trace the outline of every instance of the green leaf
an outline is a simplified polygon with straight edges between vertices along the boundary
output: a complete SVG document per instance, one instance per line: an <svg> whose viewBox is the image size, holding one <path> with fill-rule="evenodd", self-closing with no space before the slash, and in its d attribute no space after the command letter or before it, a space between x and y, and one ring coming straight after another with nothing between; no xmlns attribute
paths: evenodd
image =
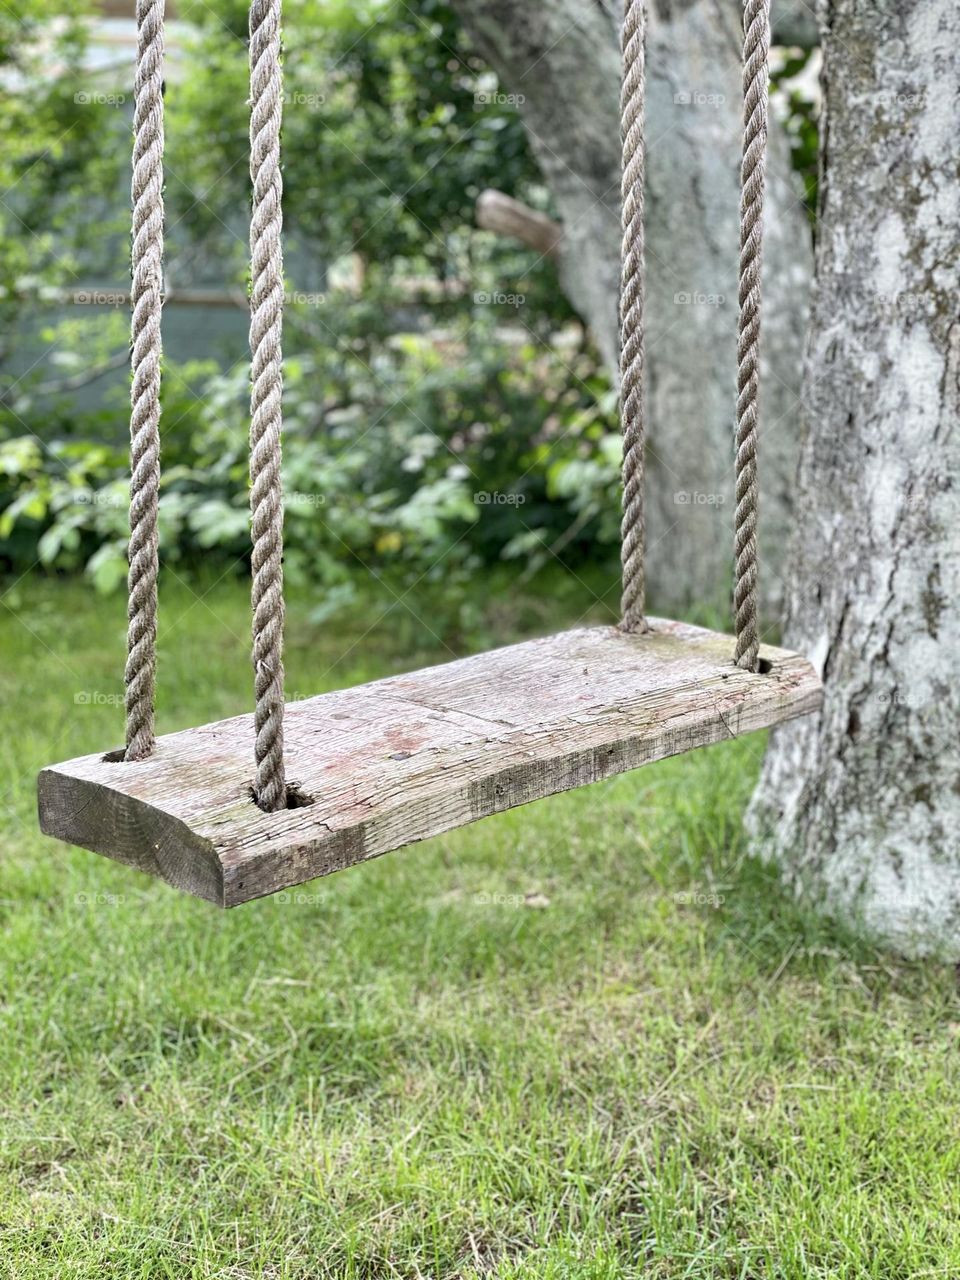
<svg viewBox="0 0 960 1280"><path fill-rule="evenodd" d="M107 543L100 547L87 563L86 572L91 578L98 593L105 595L112 593L126 580L128 567L124 546L117 543Z"/></svg>

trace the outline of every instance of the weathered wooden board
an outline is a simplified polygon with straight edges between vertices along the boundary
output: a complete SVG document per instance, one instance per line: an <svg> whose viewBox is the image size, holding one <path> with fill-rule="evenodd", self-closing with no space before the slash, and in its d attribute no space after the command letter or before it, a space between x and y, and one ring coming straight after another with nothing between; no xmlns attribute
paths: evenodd
<svg viewBox="0 0 960 1280"><path fill-rule="evenodd" d="M90 755L44 770L38 779L40 822L43 832L133 865L192 893L227 907L298 884L483 817L673 755L811 712L820 705L820 681L804 657L764 646L764 674L748 674L733 666L731 638L683 624L653 619L651 635L628 637L611 628L580 629L287 705L286 748L289 777L312 803L267 816L256 807L251 797L252 718L249 714L160 738L151 759L133 765Z"/></svg>

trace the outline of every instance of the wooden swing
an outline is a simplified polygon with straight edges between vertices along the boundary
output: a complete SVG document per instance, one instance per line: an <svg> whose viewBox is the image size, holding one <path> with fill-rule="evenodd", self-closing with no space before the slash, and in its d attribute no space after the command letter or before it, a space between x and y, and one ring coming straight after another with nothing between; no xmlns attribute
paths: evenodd
<svg viewBox="0 0 960 1280"><path fill-rule="evenodd" d="M280 444L282 265L280 242L280 0L254 0L250 11L252 224L251 354L251 477L255 713L154 739L154 693L158 551L160 316L162 301L163 0L139 0L134 169L132 464L126 748L43 769L38 782L40 825L45 833L127 863L225 907L287 888L494 813L813 711L822 698L818 676L803 656L759 644L757 613L756 462L761 230L766 133L769 0L746 0L736 481L736 637L644 616L643 543L643 85L644 29L642 0L626 0L623 35L623 241L621 314L621 408L624 439L623 592L621 626L579 629L289 705L283 702ZM284 758L291 760L294 780L286 779Z"/></svg>

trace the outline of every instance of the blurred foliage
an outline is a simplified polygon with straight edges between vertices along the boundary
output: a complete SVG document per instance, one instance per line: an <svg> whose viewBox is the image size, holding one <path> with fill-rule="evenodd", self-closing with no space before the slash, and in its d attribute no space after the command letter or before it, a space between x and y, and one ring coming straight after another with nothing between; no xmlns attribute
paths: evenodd
<svg viewBox="0 0 960 1280"><path fill-rule="evenodd" d="M288 0L284 16L284 213L286 230L309 244L312 256L328 262L353 250L373 269L395 270L401 258L441 279L463 268L478 193L491 185L541 205L546 198L516 110L498 93L495 78L471 52L449 5L436 0ZM242 269L246 261L245 217L249 202L248 127L247 4L234 0L211 8L206 1L183 6L198 31L192 52L195 71L168 89L168 202L182 234L205 240Z"/></svg>
<svg viewBox="0 0 960 1280"><path fill-rule="evenodd" d="M771 63L771 92L782 94L785 110L782 115L790 147L792 166L803 183L806 208L811 224L815 223L817 206L819 169L819 104L802 87L802 78L808 70L812 59L819 57L819 50L792 48L781 52Z"/></svg>
<svg viewBox="0 0 960 1280"><path fill-rule="evenodd" d="M286 360L285 416L286 572L292 582L318 581L327 588L324 608L350 600L357 573L387 574L400 584L440 581L452 590L467 583L473 570L502 558L551 559L550 547L561 539L566 556L582 560L598 534L612 546L617 532L615 486L619 446L613 397L579 328L561 334L562 358L519 326L507 342L500 317L484 303L442 332L377 335L358 318L352 299L330 297L322 306L325 327L347 337ZM9 568L27 570L35 559L54 569L86 569L100 590L114 589L124 580L127 489L126 449L103 443L104 424L92 417L44 443L22 434L0 442L0 545ZM247 569L247 373L242 364L229 373L201 363L165 371L161 540L165 562L194 565L214 554L241 573ZM303 311L293 307L292 328Z"/></svg>
<svg viewBox="0 0 960 1280"><path fill-rule="evenodd" d="M474 54L444 0L289 0L285 6L284 184L289 256L285 412L286 570L290 580L324 586L318 616L350 600L358 576L370 572L403 588L433 584L455 603L476 568L507 559L526 577L559 558L572 567L617 558L619 442L610 381L562 292L553 263L473 226L476 197L491 185L548 212L550 204L511 98ZM53 25L54 0L11 0L0 7L0 66L4 112L0 118L0 272L2 344L23 333L25 310L48 288L99 278L126 282L129 107L106 79L84 73L84 6ZM125 358L126 310L85 308L36 329L46 349L45 366L5 380L0 345L0 570L85 571L103 592L124 582L127 495L126 394L119 388L99 411L79 410L74 391L95 371ZM174 288L204 278L240 285L246 279L248 194L246 0L187 0L177 8L193 29L167 82L167 262ZM226 372L213 361L164 364L161 547L165 563L247 572L247 370L244 351ZM799 101L791 114L795 161L808 182L817 124ZM360 290L338 287L335 268L349 261ZM785 93L802 67L789 59L777 73Z"/></svg>
<svg viewBox="0 0 960 1280"><path fill-rule="evenodd" d="M324 584L324 609L347 600L359 570L389 575L400 584L435 580L453 591L479 565L518 556L540 565L559 544L568 558L595 557L594 534L616 541L616 413L608 381L559 287L554 267L538 255L473 228L475 197L491 184L542 208L548 203L516 112L485 67L469 53L449 6L432 0L351 4L292 0L285 10L285 227L322 264L358 254L365 270L359 297L333 289L299 298L293 277L286 327L285 460L287 575ZM100 413L78 414L69 393L37 402L27 379L8 401L14 417L0 433L0 564L22 571L37 561L57 570L86 570L102 591L123 582L126 504L125 404L119 395ZM181 6L195 27L188 70L170 78L167 89L168 260L180 281L200 257L243 279L248 201L246 4ZM212 363L164 366L161 543L164 561L189 565L212 555L241 572L247 567L247 374L244 360L227 373ZM125 341L122 312L70 321L44 333L69 379Z"/></svg>
<svg viewBox="0 0 960 1280"><path fill-rule="evenodd" d="M83 70L85 43L84 18L92 7L84 0L76 0L67 8L58 0L5 0L0 6L0 371L19 333L23 310L52 289L70 289L77 276L81 257L89 258L90 240L104 237L109 227L98 206L98 193L115 191L127 127L122 110L123 95L100 94ZM91 238L90 225L96 219L97 235Z"/></svg>

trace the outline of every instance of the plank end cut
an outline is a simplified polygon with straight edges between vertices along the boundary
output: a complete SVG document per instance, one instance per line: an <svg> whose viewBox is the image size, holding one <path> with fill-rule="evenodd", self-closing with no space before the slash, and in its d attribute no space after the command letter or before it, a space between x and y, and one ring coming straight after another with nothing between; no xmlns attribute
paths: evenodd
<svg viewBox="0 0 960 1280"><path fill-rule="evenodd" d="M663 758L776 724L818 709L822 695L819 677L805 657L764 645L758 675L736 668L731 637L681 623L651 618L648 635L626 635L611 627L582 628L289 704L285 724L287 766L296 805L274 815L261 812L252 799L253 719L248 714L159 738L151 758L134 764L94 754L44 769L37 784L42 832L161 877L177 888L226 907L273 893L507 809L615 775Z"/></svg>

